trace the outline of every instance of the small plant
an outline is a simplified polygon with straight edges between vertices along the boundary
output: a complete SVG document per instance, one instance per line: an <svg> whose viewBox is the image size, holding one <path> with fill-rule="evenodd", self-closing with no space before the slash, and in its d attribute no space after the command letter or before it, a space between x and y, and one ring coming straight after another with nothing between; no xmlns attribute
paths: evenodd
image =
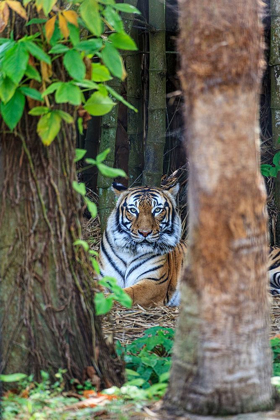
<svg viewBox="0 0 280 420"><path fill-rule="evenodd" d="M280 151L276 153L273 158L273 165L267 164L262 164L261 167L261 172L263 176L268 177L277 177L277 175L280 169Z"/></svg>
<svg viewBox="0 0 280 420"><path fill-rule="evenodd" d="M121 392L128 395L143 398L153 398L163 396L167 388L171 363L171 354L174 337L174 330L169 328L153 327L144 331L144 336L135 340L130 344L124 347L119 342L117 345L117 354L122 357L126 363L126 367L127 381L124 387L121 388ZM135 387L138 388L139 392Z"/></svg>

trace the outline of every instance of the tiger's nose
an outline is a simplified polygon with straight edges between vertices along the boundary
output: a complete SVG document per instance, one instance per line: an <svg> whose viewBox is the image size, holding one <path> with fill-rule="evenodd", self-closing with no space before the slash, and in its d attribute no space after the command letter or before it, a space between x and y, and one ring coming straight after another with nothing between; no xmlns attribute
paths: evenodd
<svg viewBox="0 0 280 420"><path fill-rule="evenodd" d="M142 231L138 230L138 233L143 236L146 237L153 232L151 231L153 230L140 230Z"/></svg>

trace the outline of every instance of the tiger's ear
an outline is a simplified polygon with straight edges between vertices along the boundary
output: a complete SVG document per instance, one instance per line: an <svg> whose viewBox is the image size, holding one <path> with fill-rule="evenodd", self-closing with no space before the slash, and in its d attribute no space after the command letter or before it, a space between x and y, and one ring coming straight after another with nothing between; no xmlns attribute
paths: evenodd
<svg viewBox="0 0 280 420"><path fill-rule="evenodd" d="M180 188L180 185L178 181L176 184L168 186L162 186L164 190L168 191L173 197L175 200L176 198Z"/></svg>
<svg viewBox="0 0 280 420"><path fill-rule="evenodd" d="M128 189L123 185L123 184L115 182L113 182L111 188L114 193L116 197L119 197L122 192Z"/></svg>

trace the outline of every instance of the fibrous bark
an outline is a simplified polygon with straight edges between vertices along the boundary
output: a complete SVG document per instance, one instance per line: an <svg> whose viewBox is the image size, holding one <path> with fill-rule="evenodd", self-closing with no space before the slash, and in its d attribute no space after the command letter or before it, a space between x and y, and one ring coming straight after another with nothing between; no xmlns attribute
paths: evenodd
<svg viewBox="0 0 280 420"><path fill-rule="evenodd" d="M271 372L271 359L269 341L269 312L266 265L267 259L267 237L265 205L266 193L259 171L258 98L262 52L262 31L258 16L258 4L256 0L237 0L232 4L231 0L223 0L192 2L180 0L180 21L181 33L179 45L182 60L181 69L181 79L186 103L185 116L187 127L187 143L190 166L188 191L189 209L189 264L186 268L182 280L182 293L181 310L175 343L169 390L166 399L166 407L203 414L230 414L269 409L272 405Z"/></svg>
<svg viewBox="0 0 280 420"><path fill-rule="evenodd" d="M82 248L72 245L75 240L81 238L80 220L81 214L80 196L72 189L72 183L75 178L74 152L76 139L74 126L65 126L61 135L48 148L43 145L36 132L37 119L27 116L27 110L14 135L5 131L3 122L1 140L0 197L0 314L2 338L2 363L1 370L6 373L23 372L34 375L38 381L41 370L48 371L53 378L59 368L67 369L67 378L81 378L85 367L92 365L103 386L122 382L122 365L117 359L113 360L110 355L111 351L103 339L99 319L95 316L93 301L94 292L93 271Z"/></svg>

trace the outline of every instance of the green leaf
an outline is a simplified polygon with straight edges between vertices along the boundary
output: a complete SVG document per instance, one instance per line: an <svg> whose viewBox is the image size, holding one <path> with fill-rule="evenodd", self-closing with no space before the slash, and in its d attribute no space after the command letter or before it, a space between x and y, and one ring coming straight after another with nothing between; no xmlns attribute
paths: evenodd
<svg viewBox="0 0 280 420"><path fill-rule="evenodd" d="M74 190L80 194L80 195L85 196L86 194L86 188L84 183L78 183L77 181L73 181L72 185L73 185Z"/></svg>
<svg viewBox="0 0 280 420"><path fill-rule="evenodd" d="M64 65L66 68L70 76L74 79L79 80L83 80L85 76L86 72L86 68L84 63L81 57L81 55L78 51L71 49L73 50L70 50L64 55L63 60Z"/></svg>
<svg viewBox="0 0 280 420"><path fill-rule="evenodd" d="M64 53L70 51L69 47L65 46L67 45L60 44L58 44L54 46L49 52L51 54L59 54Z"/></svg>
<svg viewBox="0 0 280 420"><path fill-rule="evenodd" d="M110 153L110 148L108 148L103 151L104 152L99 153L96 157L96 163L100 163L104 161L109 153Z"/></svg>
<svg viewBox="0 0 280 420"><path fill-rule="evenodd" d="M29 55L27 51L23 42L17 43L11 48L6 52L4 58L2 62L2 67L4 74L12 79L14 83L18 84L22 78L26 70L29 58Z"/></svg>
<svg viewBox="0 0 280 420"><path fill-rule="evenodd" d="M273 163L276 167L280 167L280 151L279 151L274 155L273 159Z"/></svg>
<svg viewBox="0 0 280 420"><path fill-rule="evenodd" d="M97 0L83 0L82 5L81 3L80 10L81 16L87 27L94 35L99 36L102 34L102 24L101 17L99 13L99 9Z"/></svg>
<svg viewBox="0 0 280 420"><path fill-rule="evenodd" d="M40 107L35 107L29 111L29 114L33 116L38 116L43 115L49 112L51 110L47 107L42 106Z"/></svg>
<svg viewBox="0 0 280 420"><path fill-rule="evenodd" d="M38 71L32 66L28 64L26 70L25 69L25 74L28 78L33 79L40 82L41 81L41 77Z"/></svg>
<svg viewBox="0 0 280 420"><path fill-rule="evenodd" d="M31 55L32 55L40 61L46 62L47 64L51 64L51 60L49 56L43 51L43 49L33 42L29 41L25 41L24 44Z"/></svg>
<svg viewBox="0 0 280 420"><path fill-rule="evenodd" d="M115 104L108 95L105 95L100 92L94 92L85 104L84 109L91 115L97 116L101 116L106 114L111 111L111 110Z"/></svg>
<svg viewBox="0 0 280 420"><path fill-rule="evenodd" d="M92 66L92 80L96 82L102 82L107 81L112 79L112 78L109 71L106 66L105 66L100 63L93 63Z"/></svg>
<svg viewBox="0 0 280 420"><path fill-rule="evenodd" d="M22 86L18 89L26 96L28 96L35 100L40 101L42 102L43 100L40 92L35 89L26 86Z"/></svg>
<svg viewBox="0 0 280 420"><path fill-rule="evenodd" d="M96 204L86 197L85 196L85 201L87 205L87 207L90 213L92 218L95 218L97 215L97 208Z"/></svg>
<svg viewBox="0 0 280 420"><path fill-rule="evenodd" d="M270 169L269 176L273 177L277 177L278 169L277 167L273 167Z"/></svg>
<svg viewBox="0 0 280 420"><path fill-rule="evenodd" d="M63 83L64 82L54 82L56 83L52 83L42 94L42 98L43 97L52 93L60 87Z"/></svg>
<svg viewBox="0 0 280 420"><path fill-rule="evenodd" d="M14 94L17 87L17 85L8 77L0 77L0 97L3 102L6 103L12 98Z"/></svg>
<svg viewBox="0 0 280 420"><path fill-rule="evenodd" d="M103 293L95 293L94 300L96 312L97 315L102 315L108 313L111 309L113 305L113 297L111 296L109 296L106 298Z"/></svg>
<svg viewBox="0 0 280 420"><path fill-rule="evenodd" d="M100 50L102 46L102 40L99 38L95 39L90 39L86 41L82 41L75 45L75 49L80 50L78 51L83 51L87 54L93 54Z"/></svg>
<svg viewBox="0 0 280 420"><path fill-rule="evenodd" d="M264 176L269 177L270 171L272 167L271 165L267 164L262 164L261 167L261 174Z"/></svg>
<svg viewBox="0 0 280 420"><path fill-rule="evenodd" d="M113 33L115 34L111 34L108 39L109 39L116 48L126 50L130 50L134 51L138 49L134 41L128 34L124 33Z"/></svg>
<svg viewBox="0 0 280 420"><path fill-rule="evenodd" d="M123 74L123 69L122 60L120 55L116 48L111 44L107 42L104 48L101 52L101 56L104 63L108 68L113 75L121 79Z"/></svg>
<svg viewBox="0 0 280 420"><path fill-rule="evenodd" d="M49 146L55 138L59 132L60 131L61 123L61 118L56 112L52 111L50 111L50 112L42 116L39 121L37 127L37 131L42 141L45 146Z"/></svg>
<svg viewBox="0 0 280 420"><path fill-rule="evenodd" d="M121 288L120 288L119 292L116 293L116 292L114 289L115 299L116 300L120 303L125 307L127 308L131 308L132 304L132 300L130 296Z"/></svg>
<svg viewBox="0 0 280 420"><path fill-rule="evenodd" d="M81 117L79 117L77 121L78 129L79 132L82 136L83 132L83 118Z"/></svg>
<svg viewBox="0 0 280 420"><path fill-rule="evenodd" d="M99 89L99 85L98 85L94 82L90 80L85 79L85 80L77 82L72 82L76 85L81 87L86 88L93 90L97 89L97 90Z"/></svg>
<svg viewBox="0 0 280 420"><path fill-rule="evenodd" d="M120 16L112 7L108 6L107 6L104 11L103 14L108 23L117 31L115 32L124 32L123 22Z"/></svg>
<svg viewBox="0 0 280 420"><path fill-rule="evenodd" d="M93 268L98 275L100 274L100 268L98 262L95 260L97 259L91 258L91 260Z"/></svg>
<svg viewBox="0 0 280 420"><path fill-rule="evenodd" d="M115 0L99 0L99 4L100 3L107 5L114 5L115 4Z"/></svg>
<svg viewBox="0 0 280 420"><path fill-rule="evenodd" d="M32 19L25 24L25 26L28 26L34 24L39 24L44 23L48 20L47 19L41 18L34 18Z"/></svg>
<svg viewBox="0 0 280 420"><path fill-rule="evenodd" d="M78 28L74 25L68 22L68 28L70 32L69 36L71 41L72 45L75 46L79 43L80 39L80 32L79 28Z"/></svg>
<svg viewBox="0 0 280 420"><path fill-rule="evenodd" d="M85 149L81 149L77 148L75 150L75 157L74 162L77 162L82 159L85 155L87 151Z"/></svg>
<svg viewBox="0 0 280 420"><path fill-rule="evenodd" d="M89 246L87 242L84 240L79 240L81 239L77 240L73 243L73 245L78 246L78 245L82 246L85 251L87 252L89 250ZM77 184L79 186L85 184L79 184L75 181L73 181L73 187L77 192L76 185ZM74 185L75 182L75 187Z"/></svg>
<svg viewBox="0 0 280 420"><path fill-rule="evenodd" d="M126 368L125 371L126 375L139 377L139 373L131 369Z"/></svg>
<svg viewBox="0 0 280 420"><path fill-rule="evenodd" d="M112 168L107 166L102 163L97 163L97 166L102 175L112 178L119 177L127 177L126 173L122 170L120 169Z"/></svg>
<svg viewBox="0 0 280 420"><path fill-rule="evenodd" d="M74 119L73 118L70 114L64 111L60 110L54 110L53 112L57 113L66 123L70 124L74 123Z"/></svg>
<svg viewBox="0 0 280 420"><path fill-rule="evenodd" d="M96 165L96 160L95 160L91 158L87 158L86 160L85 158L85 162L92 165Z"/></svg>
<svg viewBox="0 0 280 420"><path fill-rule="evenodd" d="M15 373L13 374L6 374L8 375L2 374L0 376L0 381L3 382L17 382L27 377L27 375L22 373Z"/></svg>
<svg viewBox="0 0 280 420"><path fill-rule="evenodd" d="M56 91L55 98L56 102L59 103L67 103L67 102L73 105L80 105L82 99L81 94L81 92L78 86L76 86L70 82L67 83L63 82L65 83L61 83L61 84Z"/></svg>
<svg viewBox="0 0 280 420"><path fill-rule="evenodd" d="M164 382L168 382L168 381L170 377L170 372L168 371L169 372L165 372L160 375L159 380L160 383Z"/></svg>
<svg viewBox="0 0 280 420"><path fill-rule="evenodd" d="M47 16L50 12L52 9L52 8L56 2L55 0L45 0L42 2L44 14Z"/></svg>
<svg viewBox="0 0 280 420"><path fill-rule="evenodd" d="M105 85L106 88L108 92L118 100L128 107L128 108L133 110L137 113L138 111L135 107L125 100L121 95L117 93L114 89L107 85Z"/></svg>
<svg viewBox="0 0 280 420"><path fill-rule="evenodd" d="M24 110L25 102L25 98L23 94L18 90L16 90L14 95L13 96L10 100L10 101L5 104L2 101L0 105L0 110L3 118L5 122L12 131L14 129L21 118Z"/></svg>
<svg viewBox="0 0 280 420"><path fill-rule="evenodd" d="M113 6L113 7L118 10L122 12L129 13L141 14L141 12L135 7L129 4L123 3L118 3Z"/></svg>

